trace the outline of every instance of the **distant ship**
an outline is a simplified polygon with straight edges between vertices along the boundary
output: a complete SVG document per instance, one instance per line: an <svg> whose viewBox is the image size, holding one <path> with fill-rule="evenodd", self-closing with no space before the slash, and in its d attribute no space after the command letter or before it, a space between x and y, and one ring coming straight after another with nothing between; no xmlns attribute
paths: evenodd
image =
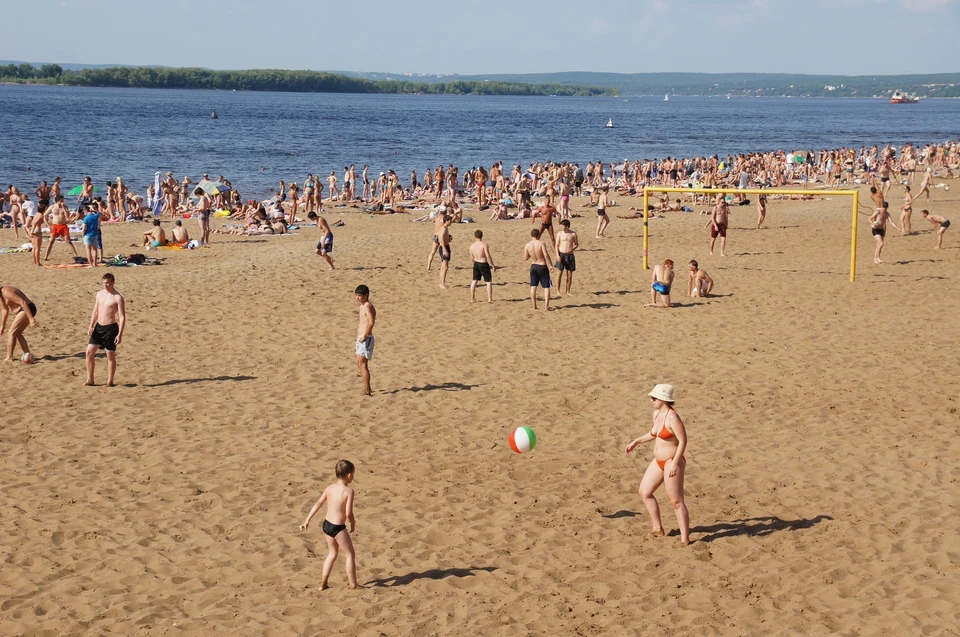
<svg viewBox="0 0 960 637"><path fill-rule="evenodd" d="M891 104L915 104L919 102L919 98L914 95L909 95L898 90L894 92L894 93L891 99Z"/></svg>
<svg viewBox="0 0 960 637"><path fill-rule="evenodd" d="M611 117L608 121L608 122L605 127L608 128L613 128L615 127L613 122Z"/></svg>
<svg viewBox="0 0 960 637"><path fill-rule="evenodd" d="M218 115L216 110L213 110L210 117L212 118L210 119L218 119Z"/></svg>
<svg viewBox="0 0 960 637"><path fill-rule="evenodd" d="M665 94L663 101L669 101L669 95L667 94Z"/></svg>

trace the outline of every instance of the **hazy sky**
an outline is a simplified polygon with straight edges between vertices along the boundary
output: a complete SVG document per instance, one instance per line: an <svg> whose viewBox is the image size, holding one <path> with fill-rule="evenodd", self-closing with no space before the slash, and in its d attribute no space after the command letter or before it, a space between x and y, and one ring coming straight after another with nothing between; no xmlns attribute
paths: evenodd
<svg viewBox="0 0 960 637"><path fill-rule="evenodd" d="M422 0L413 2L312 0L167 0L161 3L135 0L0 0L4 25L0 46L0 59L67 63L196 66L220 69L267 68L469 74L543 72L573 70L617 72L779 72L847 74L958 72L957 30L960 25L960 0L633 0L525 2L460 2L448 0ZM478 12L478 6L497 8Z"/></svg>

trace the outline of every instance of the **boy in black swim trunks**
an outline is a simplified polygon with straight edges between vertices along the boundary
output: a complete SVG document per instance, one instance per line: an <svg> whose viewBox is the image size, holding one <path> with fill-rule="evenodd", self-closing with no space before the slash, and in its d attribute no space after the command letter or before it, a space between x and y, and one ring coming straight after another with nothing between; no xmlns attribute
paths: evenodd
<svg viewBox="0 0 960 637"><path fill-rule="evenodd" d="M323 217L319 216L314 212L309 212L308 217L311 221L316 222L320 231L321 237L316 247L316 254L324 258L328 264L331 271L335 269L334 263L329 254L333 249L333 233L327 221Z"/></svg>
<svg viewBox="0 0 960 637"><path fill-rule="evenodd" d="M24 354L30 353L29 345L22 334L28 325L37 326L36 316L37 310L36 305L18 288L11 286L1 286L0 291L0 313L2 320L0 326L0 335L5 334L10 309L15 309L15 314L7 340L6 355L5 361L13 361L13 353L16 345L19 344Z"/></svg>
<svg viewBox="0 0 960 637"><path fill-rule="evenodd" d="M937 242L936 249L942 249L942 244L943 236L945 232L950 226L950 220L942 216L930 214L928 210L922 210L922 216L933 225L937 228Z"/></svg>
<svg viewBox="0 0 960 637"><path fill-rule="evenodd" d="M115 276L108 272L102 276L103 289L97 293L88 331L90 337L86 351L86 361L87 377L85 385L94 386L95 356L99 349L106 349L108 372L107 385L113 387L116 368L116 348L121 342L126 321L124 297L115 289Z"/></svg>
<svg viewBox="0 0 960 637"><path fill-rule="evenodd" d="M335 467L337 482L328 486L313 506L300 529L304 531L308 529L311 520L323 505L327 503L327 510L322 528L328 547L328 553L323 566L320 590L328 589L328 579L340 549L346 553L346 571L350 589L358 589L355 559L355 553L350 534L355 532L355 518L353 510L355 492L349 485L353 481L355 473L355 466L349 460L340 460ZM347 532L347 520L351 526Z"/></svg>

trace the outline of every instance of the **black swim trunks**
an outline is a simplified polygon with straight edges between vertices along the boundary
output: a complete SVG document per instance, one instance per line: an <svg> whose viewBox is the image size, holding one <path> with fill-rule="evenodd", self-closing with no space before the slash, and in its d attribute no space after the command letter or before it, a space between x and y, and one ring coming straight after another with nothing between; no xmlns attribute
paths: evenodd
<svg viewBox="0 0 960 637"><path fill-rule="evenodd" d="M449 262L451 258L451 251L449 246L446 246L446 248L441 244L439 248L439 253L441 261L445 261Z"/></svg>
<svg viewBox="0 0 960 637"><path fill-rule="evenodd" d="M345 524L335 525L326 520L324 520L322 527L323 533L332 538L335 538L339 533L347 528Z"/></svg>
<svg viewBox="0 0 960 637"><path fill-rule="evenodd" d="M35 304L32 302L28 302L28 306L32 315L36 317L37 313L37 309ZM21 313L24 311L21 309L16 313Z"/></svg>
<svg viewBox="0 0 960 637"><path fill-rule="evenodd" d="M946 219L948 220L944 220L940 225L940 227L945 229L949 227L950 225L950 220Z"/></svg>
<svg viewBox="0 0 960 637"><path fill-rule="evenodd" d="M547 266L538 264L533 264L530 268L530 287L535 287L539 285L545 289L549 289L551 285L549 270Z"/></svg>
<svg viewBox="0 0 960 637"><path fill-rule="evenodd" d="M605 213L605 209L602 209L598 208L597 212L598 216L603 216L607 213Z"/></svg>
<svg viewBox="0 0 960 637"><path fill-rule="evenodd" d="M573 273L576 269L575 253L559 253L559 265L558 270L563 271L565 270Z"/></svg>
<svg viewBox="0 0 960 637"><path fill-rule="evenodd" d="M119 334L119 325L116 323L104 326L97 323L89 340L89 345L95 345L99 348L109 351L116 351L116 338Z"/></svg>
<svg viewBox="0 0 960 637"><path fill-rule="evenodd" d="M486 282L492 282L492 277L491 268L489 263L485 263L473 262L473 281L478 281L482 280Z"/></svg>
<svg viewBox="0 0 960 637"><path fill-rule="evenodd" d="M872 232L871 230L872 235L876 236L885 237L885 229L883 228L872 228Z"/></svg>

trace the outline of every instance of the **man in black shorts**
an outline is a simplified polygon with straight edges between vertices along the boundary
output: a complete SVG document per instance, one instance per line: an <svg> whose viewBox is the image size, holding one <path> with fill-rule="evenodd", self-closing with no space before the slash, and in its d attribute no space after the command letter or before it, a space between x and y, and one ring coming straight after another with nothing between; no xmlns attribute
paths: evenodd
<svg viewBox="0 0 960 637"><path fill-rule="evenodd" d="M530 268L530 295L534 310L538 309L536 302L536 292L538 285L544 289L545 311L550 311L550 293L551 283L549 270L553 261L546 246L540 239L540 231L532 228L531 233L532 238L524 247L524 260L532 260L533 262Z"/></svg>
<svg viewBox="0 0 960 637"><path fill-rule="evenodd" d="M483 233L480 229L475 232L475 238L469 249L470 255L473 262L473 274L471 286L471 301L476 303L476 288L480 280L485 281L487 289L488 303L492 303L492 271L496 271L496 267L493 263L488 244L483 239Z"/></svg>
<svg viewBox="0 0 960 637"><path fill-rule="evenodd" d="M564 219L560 221L561 229L556 241L555 245L558 256L558 263L557 268L559 271L557 285L558 290L562 287L564 271L567 275L565 294L569 295L572 283L572 279L573 273L576 269L576 260L574 252L579 246L579 240L576 232L571 230L569 220Z"/></svg>
<svg viewBox="0 0 960 637"><path fill-rule="evenodd" d="M0 336L5 332L10 309L15 309L15 315L8 335L5 361L13 361L13 354L15 346L19 344L25 355L30 353L29 346L22 334L28 325L37 326L36 316L37 310L36 305L18 288L11 286L1 286L0 291L0 315L2 315L2 323L0 323Z"/></svg>
<svg viewBox="0 0 960 637"><path fill-rule="evenodd" d="M108 272L102 278L103 289L97 293L88 331L90 337L86 351L86 359L87 377L85 385L94 386L95 356L99 348L106 350L108 365L108 386L113 386L116 369L116 346L121 343L126 320L124 298L115 288L115 276Z"/></svg>

